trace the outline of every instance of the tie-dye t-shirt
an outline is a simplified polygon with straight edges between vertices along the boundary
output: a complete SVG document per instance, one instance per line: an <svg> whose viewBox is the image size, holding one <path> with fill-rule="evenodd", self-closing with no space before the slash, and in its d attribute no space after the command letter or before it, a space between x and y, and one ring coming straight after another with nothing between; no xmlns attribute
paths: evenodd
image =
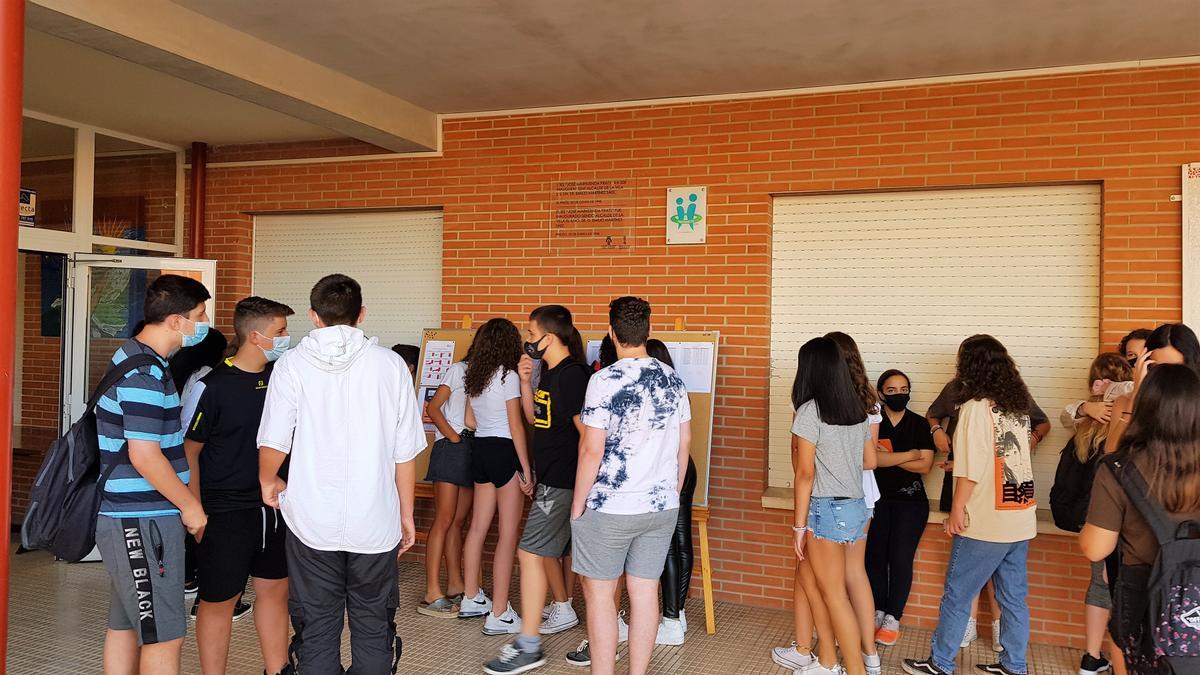
<svg viewBox="0 0 1200 675"><path fill-rule="evenodd" d="M625 358L593 375L589 383L581 416L583 425L606 430L605 450L598 474L587 501L588 508L605 513L623 515L651 513L678 508L678 458L680 425L691 420L690 406L684 382L672 368L652 358Z"/></svg>

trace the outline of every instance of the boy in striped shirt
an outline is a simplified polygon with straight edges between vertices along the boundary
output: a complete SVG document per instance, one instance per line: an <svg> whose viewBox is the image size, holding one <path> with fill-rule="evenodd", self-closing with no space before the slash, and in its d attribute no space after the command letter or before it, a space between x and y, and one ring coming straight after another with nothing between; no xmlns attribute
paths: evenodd
<svg viewBox="0 0 1200 675"><path fill-rule="evenodd" d="M112 582L109 625L104 652L104 672L167 675L179 673L181 647L187 624L184 596L184 530L201 539L207 518L199 501L187 487L189 472L184 450L179 396L168 373L167 357L180 348L199 343L209 330L205 303L211 295L199 281L165 273L148 286L144 306L145 327L113 354L114 366L137 354L154 354L160 363L134 370L101 396L96 412L102 471L115 464L104 488L95 538Z"/></svg>

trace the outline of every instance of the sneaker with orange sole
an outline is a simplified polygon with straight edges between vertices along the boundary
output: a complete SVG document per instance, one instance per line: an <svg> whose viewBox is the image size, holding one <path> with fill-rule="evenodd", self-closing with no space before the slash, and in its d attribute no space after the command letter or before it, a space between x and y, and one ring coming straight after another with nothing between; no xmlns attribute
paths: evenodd
<svg viewBox="0 0 1200 675"><path fill-rule="evenodd" d="M893 646L898 642L900 626L898 619L886 614L880 627L875 634L875 640L877 644L888 646Z"/></svg>

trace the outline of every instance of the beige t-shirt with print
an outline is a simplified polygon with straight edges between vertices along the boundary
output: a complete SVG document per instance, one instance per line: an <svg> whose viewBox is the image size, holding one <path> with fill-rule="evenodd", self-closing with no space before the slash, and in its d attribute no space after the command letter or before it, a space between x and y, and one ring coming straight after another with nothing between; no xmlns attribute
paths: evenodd
<svg viewBox="0 0 1200 675"><path fill-rule="evenodd" d="M1000 413L988 400L971 400L961 406L953 442L955 450L954 478L964 477L974 481L976 485L966 505L969 524L963 535L972 539L1001 543L1014 543L1036 537L1036 508L1030 447L1029 416Z"/></svg>

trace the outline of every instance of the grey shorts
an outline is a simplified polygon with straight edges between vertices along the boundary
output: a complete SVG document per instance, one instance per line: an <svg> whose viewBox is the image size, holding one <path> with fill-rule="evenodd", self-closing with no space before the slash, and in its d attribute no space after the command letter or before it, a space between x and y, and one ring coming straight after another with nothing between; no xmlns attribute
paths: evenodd
<svg viewBox="0 0 1200 675"><path fill-rule="evenodd" d="M541 484L537 484L519 545L520 549L539 556L550 558L560 558L567 554L571 539L570 512L574 491Z"/></svg>
<svg viewBox="0 0 1200 675"><path fill-rule="evenodd" d="M178 515L139 518L120 518L97 516L96 541L111 582L109 628L115 630L132 630L136 632L139 645L162 643L185 637L187 625L184 595L185 553L184 541L185 531Z"/></svg>
<svg viewBox="0 0 1200 675"><path fill-rule="evenodd" d="M662 575L670 543L678 518L678 508L660 512L630 515L605 514L588 508L578 519L571 521L573 563L572 568L576 573L589 578L601 580L614 580L626 573L641 579L657 579Z"/></svg>
<svg viewBox="0 0 1200 675"><path fill-rule="evenodd" d="M447 482L461 487L474 488L471 467L471 445L473 433L468 430L463 430L459 444L453 443L444 438L436 440L431 451L430 458L425 480L429 482Z"/></svg>
<svg viewBox="0 0 1200 675"><path fill-rule="evenodd" d="M1108 584L1104 581L1105 561L1091 562L1091 576L1085 598L1085 605L1112 610L1112 598Z"/></svg>

